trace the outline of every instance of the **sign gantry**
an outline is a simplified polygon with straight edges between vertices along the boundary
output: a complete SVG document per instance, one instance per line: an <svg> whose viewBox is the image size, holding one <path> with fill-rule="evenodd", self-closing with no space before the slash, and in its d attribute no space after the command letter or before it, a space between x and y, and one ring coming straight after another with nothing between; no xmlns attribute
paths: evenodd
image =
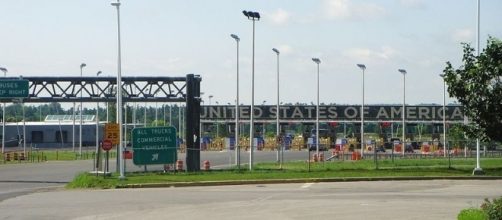
<svg viewBox="0 0 502 220"><path fill-rule="evenodd" d="M34 102L42 103L55 102L115 102L117 89L116 82L116 77L23 77L22 81L29 81L28 96L22 100L27 103ZM186 77L122 77L123 101L126 102L182 102L186 101ZM19 77L7 77L1 79L11 81L20 81ZM9 102L12 100L4 96L0 96L0 102Z"/></svg>
<svg viewBox="0 0 502 220"><path fill-rule="evenodd" d="M200 138L196 135L200 133L200 107L201 99L200 84L202 79L199 75L189 74L184 77L121 77L122 81L120 86L123 92L122 103L133 102L186 102L185 112L186 120L185 119L186 149L186 162L188 171L196 171L200 170ZM10 95L8 96L0 96L0 102L11 102L19 100L25 103L77 102L116 102L117 86L117 82L116 77L47 77L0 77L2 81L24 80L23 83L28 82L28 86L27 97L25 86L9 84L4 86L21 87L25 89L13 90L15 93L23 93L22 97Z"/></svg>

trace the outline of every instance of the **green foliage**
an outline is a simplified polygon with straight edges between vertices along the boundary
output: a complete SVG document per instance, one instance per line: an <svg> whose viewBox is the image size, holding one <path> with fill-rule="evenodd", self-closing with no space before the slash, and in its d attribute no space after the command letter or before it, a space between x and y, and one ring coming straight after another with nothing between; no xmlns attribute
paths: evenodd
<svg viewBox="0 0 502 220"><path fill-rule="evenodd" d="M67 184L66 188L72 189L77 188L104 188L102 189L110 188L114 188L117 183L117 178L110 179L112 178L108 177L108 179L103 177L104 176L99 176L91 175L87 173L80 173L75 177L73 181Z"/></svg>
<svg viewBox="0 0 502 220"><path fill-rule="evenodd" d="M456 124L454 124L449 130L449 138L452 142L452 147L463 147L466 145L467 139L465 136L465 133L463 128L462 125Z"/></svg>
<svg viewBox="0 0 502 220"><path fill-rule="evenodd" d="M487 46L479 56L474 55L474 49L468 44L464 44L463 65L457 69L453 68L450 62L447 62L446 67L443 72L445 73L445 80L448 85L448 91L451 96L456 98L464 107L464 111L472 124L463 128L468 136L475 138L480 137L486 140L489 139L496 141L502 141L502 110L502 84L501 80L502 76L502 41L491 37L487 41Z"/></svg>
<svg viewBox="0 0 502 220"><path fill-rule="evenodd" d="M489 199L485 199L485 202L481 205L481 209L487 214L489 220L498 220L502 219L502 197L501 197L497 199L493 199L491 202Z"/></svg>
<svg viewBox="0 0 502 220"><path fill-rule="evenodd" d="M474 208L468 208L470 209L465 209L460 212L457 217L458 220L484 220L488 219L488 217L482 210Z"/></svg>

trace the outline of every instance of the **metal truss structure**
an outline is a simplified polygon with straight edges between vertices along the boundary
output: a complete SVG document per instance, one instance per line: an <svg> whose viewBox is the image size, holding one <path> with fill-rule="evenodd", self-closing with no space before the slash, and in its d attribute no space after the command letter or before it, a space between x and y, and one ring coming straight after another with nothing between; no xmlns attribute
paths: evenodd
<svg viewBox="0 0 502 220"><path fill-rule="evenodd" d="M22 77L29 82L29 97L23 98L22 102L29 103L69 102L116 102L116 77ZM182 102L186 101L186 97L187 77L122 77L123 102ZM12 99L1 98L0 102L10 102ZM4 79L22 79L10 77Z"/></svg>

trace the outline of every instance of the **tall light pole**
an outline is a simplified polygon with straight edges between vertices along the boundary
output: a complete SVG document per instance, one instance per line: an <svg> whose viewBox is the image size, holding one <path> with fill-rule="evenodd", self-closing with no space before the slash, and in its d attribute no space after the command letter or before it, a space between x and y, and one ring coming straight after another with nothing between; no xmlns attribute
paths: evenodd
<svg viewBox="0 0 502 220"><path fill-rule="evenodd" d="M111 4L111 5L116 7L117 11L117 25L118 46L118 50L117 73L117 118L116 118L119 129L119 135L122 135L122 93L121 66L121 50L120 27L120 6L121 4L119 0L116 1L118 2L112 3ZM123 153L123 143L122 138L119 138L119 156L120 174L119 179L123 179L125 178L125 174Z"/></svg>
<svg viewBox="0 0 502 220"><path fill-rule="evenodd" d="M144 107L145 111L144 109L144 127L147 127L147 104L145 101L144 105L145 103Z"/></svg>
<svg viewBox="0 0 502 220"><path fill-rule="evenodd" d="M72 130L72 151L75 152L75 123L76 117L75 119L76 115L76 104L77 103L73 102L72 117L73 121Z"/></svg>
<svg viewBox="0 0 502 220"><path fill-rule="evenodd" d="M403 157L405 154L406 143L405 134L405 127L406 129L405 122L406 110L405 105L406 101L405 97L406 93L406 77L407 71L403 69L398 69L398 70L403 76L403 97L402 116L402 151Z"/></svg>
<svg viewBox="0 0 502 220"><path fill-rule="evenodd" d="M443 110L442 114L443 122L443 146L444 156L445 158L447 154L446 151L446 82L444 78L445 76L444 74L440 74L440 76L443 80Z"/></svg>
<svg viewBox="0 0 502 220"><path fill-rule="evenodd" d="M83 113L82 97L83 89L83 83L81 80L80 97L80 117L79 134L79 154L81 157L82 153L82 133ZM80 75L82 79L83 76L82 71L83 73L83 68L87 66L85 65L87 64L83 63L80 66Z"/></svg>
<svg viewBox="0 0 502 220"><path fill-rule="evenodd" d="M172 123L172 106L173 105L169 104L169 126L173 126Z"/></svg>
<svg viewBox="0 0 502 220"><path fill-rule="evenodd" d="M277 95L276 114L276 131L277 149L276 160L277 162L281 162L280 165L282 169L282 160L280 160L280 150L282 153L282 148L280 142L279 144L280 130L280 124L279 120L280 120L279 116L280 110L280 64L279 60L280 62L279 56L280 58L280 51L275 48L271 49L276 53L277 57Z"/></svg>
<svg viewBox="0 0 502 220"><path fill-rule="evenodd" d="M236 93L235 114L235 161L238 168L239 170L240 168L240 156L239 135L239 112L240 114L239 107L239 45L240 39L237 35L233 34L229 35L236 41L236 49L237 49L236 53L237 59L236 64Z"/></svg>
<svg viewBox="0 0 502 220"><path fill-rule="evenodd" d="M157 123L158 119L158 102L155 102L155 126L158 126L158 121Z"/></svg>
<svg viewBox="0 0 502 220"><path fill-rule="evenodd" d="M252 81L251 96L250 117L250 147L249 166L249 170L253 170L253 156L254 128L254 85L255 55L255 21L259 20L261 15L257 12L247 11L243 11L244 16L246 16L250 21L251 19L253 24L252 41Z"/></svg>
<svg viewBox="0 0 502 220"><path fill-rule="evenodd" d="M319 58L312 58L312 59L317 65L317 95L316 114L316 154L319 155L319 143L320 145L319 139L320 141L319 134L319 68L321 61ZM310 150L309 148L308 150Z"/></svg>
<svg viewBox="0 0 502 220"><path fill-rule="evenodd" d="M361 136L361 157L363 157L364 153L364 147L365 143L364 134L364 115L365 97L365 79L364 75L366 67L364 64L357 64L357 65L362 71L362 102L360 114L361 114L361 130L360 128Z"/></svg>
<svg viewBox="0 0 502 220"><path fill-rule="evenodd" d="M477 25L476 30L477 28L476 43L476 53L478 58L479 58L480 50L480 0L477 0ZM480 166L480 142L478 137L476 140L476 167L473 171L473 175L480 175L484 174L484 172Z"/></svg>
<svg viewBox="0 0 502 220"><path fill-rule="evenodd" d="M211 105L211 100L213 97L213 95L210 95L208 96L209 100L209 105Z"/></svg>
<svg viewBox="0 0 502 220"><path fill-rule="evenodd" d="M2 118L2 146L1 150L2 154L4 153L5 143L5 110L6 104L4 101L3 105ZM0 67L0 72L1 70L4 74L4 78L6 77L6 73L9 71L4 67Z"/></svg>
<svg viewBox="0 0 502 220"><path fill-rule="evenodd" d="M98 155L99 151L99 102L97 102L96 105L96 155ZM98 71L96 74L97 78L102 72L102 71ZM98 163L98 161L96 161L96 166Z"/></svg>

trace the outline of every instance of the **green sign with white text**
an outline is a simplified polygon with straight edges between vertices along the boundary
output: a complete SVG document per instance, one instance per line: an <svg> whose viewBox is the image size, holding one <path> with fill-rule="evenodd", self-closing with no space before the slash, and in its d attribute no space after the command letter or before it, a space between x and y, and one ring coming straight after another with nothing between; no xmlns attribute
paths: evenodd
<svg viewBox="0 0 502 220"><path fill-rule="evenodd" d="M0 80L0 98L24 98L28 97L29 93L29 81L27 80Z"/></svg>
<svg viewBox="0 0 502 220"><path fill-rule="evenodd" d="M176 137L176 129L173 127L150 127L146 128L136 128L132 130L133 163L136 165L165 164L169 164L173 163L177 160Z"/></svg>

